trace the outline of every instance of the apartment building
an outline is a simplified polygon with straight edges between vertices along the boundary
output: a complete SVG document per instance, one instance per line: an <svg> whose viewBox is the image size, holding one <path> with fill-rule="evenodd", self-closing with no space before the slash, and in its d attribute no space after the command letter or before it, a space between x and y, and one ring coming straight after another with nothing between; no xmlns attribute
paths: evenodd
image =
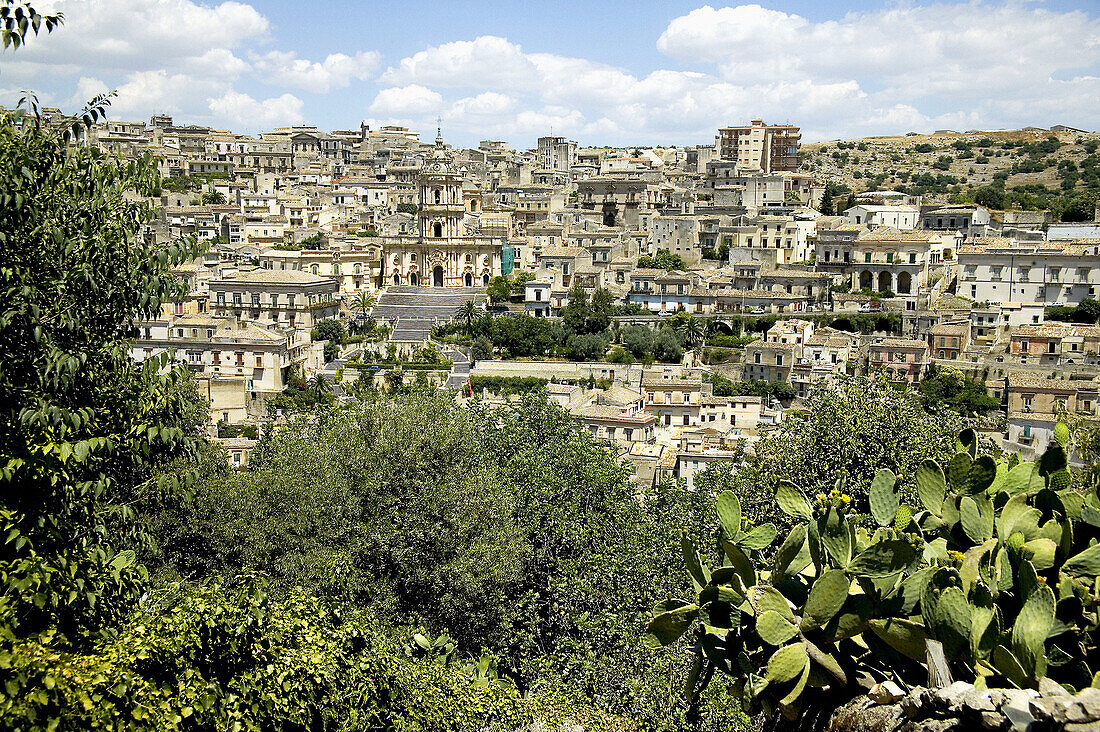
<svg viewBox="0 0 1100 732"><path fill-rule="evenodd" d="M690 426L699 423L703 394L703 383L699 377L683 373L679 368L647 369L643 374L641 380L641 389L646 394L645 411L657 417L658 423L665 426Z"/></svg>
<svg viewBox="0 0 1100 732"><path fill-rule="evenodd" d="M1014 329L1010 334L1009 354L1024 363L1034 363L1054 365L1087 364L1098 364L1098 353L1100 353L1100 326L1096 326L1051 322L1039 325L1024 324Z"/></svg>
<svg viewBox="0 0 1100 732"><path fill-rule="evenodd" d="M720 128L715 143L720 159L736 162L743 171L756 170L765 172L782 171L796 171L799 166L800 128L795 125L769 125L760 120L752 120L750 125Z"/></svg>
<svg viewBox="0 0 1100 732"><path fill-rule="evenodd" d="M339 307L336 297L340 284L331 278L295 270L279 270L256 268L230 273L209 282L210 307L214 315L282 325L291 328L310 330L319 320L336 317Z"/></svg>
<svg viewBox="0 0 1100 732"><path fill-rule="evenodd" d="M577 162L578 143L562 137L545 136L537 139L537 162L539 168L551 171L569 171Z"/></svg>
<svg viewBox="0 0 1100 732"><path fill-rule="evenodd" d="M873 339L868 348L868 367L871 372L884 371L891 380L916 385L920 380L928 361L927 356L928 347L926 342L918 339L885 337Z"/></svg>
<svg viewBox="0 0 1100 732"><path fill-rule="evenodd" d="M1034 302L1049 305L1077 306L1085 298L1096 298L1100 280L1100 244L1066 241L1035 243L1022 243L1006 238L985 238L963 245L959 251L959 294L979 302Z"/></svg>

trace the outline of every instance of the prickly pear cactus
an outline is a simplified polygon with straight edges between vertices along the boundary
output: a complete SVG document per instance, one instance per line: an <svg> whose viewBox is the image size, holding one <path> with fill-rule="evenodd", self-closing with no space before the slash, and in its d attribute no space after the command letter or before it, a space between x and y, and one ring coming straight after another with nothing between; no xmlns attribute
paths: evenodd
<svg viewBox="0 0 1100 732"><path fill-rule="evenodd" d="M898 477L886 468L877 472L869 491L870 516L852 515L843 476L831 492L810 497L791 483L780 483L775 496L780 509L797 522L778 545L773 525L752 526L742 515L739 499L729 490L717 498L723 566L710 568L685 537L683 553L698 596L693 600L667 600L656 607L644 641L651 646L667 645L687 636L699 660L686 689L693 703L715 670L730 675L746 711L798 717L810 698L837 705L872 683L890 679L911 685L928 684L928 647L934 642L943 649L952 677L983 687L1036 687L1046 677L1072 689L1100 684L1100 654L1096 643L1100 621L1100 497L1094 489L1075 488L1068 457L1068 431L1059 426L1056 440L1036 463L979 453L979 437L970 429L958 435L956 455L944 466L927 460L914 476L920 507L901 502Z"/></svg>

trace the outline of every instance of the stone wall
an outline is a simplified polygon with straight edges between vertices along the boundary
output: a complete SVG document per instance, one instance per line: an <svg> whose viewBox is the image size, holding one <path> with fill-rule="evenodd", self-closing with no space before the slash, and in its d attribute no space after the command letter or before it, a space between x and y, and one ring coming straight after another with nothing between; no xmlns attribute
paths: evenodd
<svg viewBox="0 0 1100 732"><path fill-rule="evenodd" d="M825 725L825 732L978 732L983 729L1010 732L1100 732L1100 688L1087 688L1072 696L1056 683L1042 684L1040 691L1013 689L978 690L971 684L959 682L935 691L918 687L906 693L890 681L877 686L869 695L858 697L837 709Z"/></svg>

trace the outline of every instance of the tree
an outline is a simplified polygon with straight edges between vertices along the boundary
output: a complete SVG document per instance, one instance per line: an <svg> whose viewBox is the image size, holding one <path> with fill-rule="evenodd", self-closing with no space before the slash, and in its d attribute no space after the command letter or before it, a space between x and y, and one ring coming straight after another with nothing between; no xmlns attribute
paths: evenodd
<svg viewBox="0 0 1100 732"><path fill-rule="evenodd" d="M874 474L880 467L889 467L902 477L906 491L912 490L916 468L925 457L947 458L954 452L954 436L962 425L959 416L951 411L931 415L923 408L917 395L894 388L885 378L842 377L835 386L823 384L814 388L808 397L805 412L789 413L782 423L755 444L755 457L746 463L738 474L738 488L747 506L771 505L771 493L779 480L791 481L812 495L831 490L839 474L847 474L849 490L858 510L867 510L867 489ZM758 518L784 524L784 518L769 515Z"/></svg>
<svg viewBox="0 0 1100 732"><path fill-rule="evenodd" d="M472 357L476 360L482 360L491 359L493 355L493 345L491 341L484 336L479 336L473 340L471 350Z"/></svg>
<svg viewBox="0 0 1100 732"><path fill-rule="evenodd" d="M563 324L567 331L577 334L588 332L586 326L590 313L587 292L580 285L574 285L568 292L568 302L561 310L561 316Z"/></svg>
<svg viewBox="0 0 1100 732"><path fill-rule="evenodd" d="M674 255L667 249L658 249L656 255L644 255L639 258L637 266L640 268L650 268L679 271L683 271L687 269L686 265L680 255Z"/></svg>
<svg viewBox="0 0 1100 732"><path fill-rule="evenodd" d="M490 302L495 304L508 301L512 294L512 284L506 277L496 276L490 279L487 289L487 294Z"/></svg>
<svg viewBox="0 0 1100 732"><path fill-rule="evenodd" d="M463 328L466 335L471 335L475 324L482 313L473 300L467 300L456 312L455 319L459 321Z"/></svg>
<svg viewBox="0 0 1100 732"><path fill-rule="evenodd" d="M377 305L377 297L372 293L365 290L360 290L354 297L351 304L353 311L357 312L361 319L366 320L370 314Z"/></svg>
<svg viewBox="0 0 1100 732"><path fill-rule="evenodd" d="M681 321L678 325L679 335L685 346L692 348L696 348L704 341L705 333L705 326L702 320L693 316L689 316Z"/></svg>
<svg viewBox="0 0 1100 732"><path fill-rule="evenodd" d="M657 331L653 340L653 356L659 361L667 363L678 363L682 358L683 354L681 345L674 332L671 328L662 328Z"/></svg>
<svg viewBox="0 0 1100 732"><path fill-rule="evenodd" d="M342 344L346 337L346 331L343 324L338 320L332 318L328 318L319 321L311 331L311 338L315 341L327 341L338 344Z"/></svg>
<svg viewBox="0 0 1100 732"><path fill-rule="evenodd" d="M226 205L226 197L219 191L215 191L213 192L203 193L202 198L202 203L205 205Z"/></svg>
<svg viewBox="0 0 1100 732"><path fill-rule="evenodd" d="M609 290L602 288L597 288L593 294L585 322L585 333L602 333L607 330L611 322L610 318L613 308L614 297Z"/></svg>
<svg viewBox="0 0 1100 732"><path fill-rule="evenodd" d="M608 342L604 336L597 334L580 334L572 338L569 343L570 358L577 361L593 361L602 359L605 354Z"/></svg>
<svg viewBox="0 0 1100 732"><path fill-rule="evenodd" d="M968 416L986 414L1000 407L1000 401L990 396L984 382L967 377L960 369L953 367L940 367L935 364L931 364L920 384L919 389L925 408L934 411L949 408Z"/></svg>
<svg viewBox="0 0 1100 732"><path fill-rule="evenodd" d="M834 200L832 190L830 185L826 184L819 206L820 213L827 216L833 215Z"/></svg>
<svg viewBox="0 0 1100 732"><path fill-rule="evenodd" d="M304 238L301 242L302 249L316 250L325 247L327 243L325 236L320 232L314 232L316 233Z"/></svg>
<svg viewBox="0 0 1100 732"><path fill-rule="evenodd" d="M323 351L323 358L326 363L334 360L339 356L340 350L340 344L336 342L330 341L325 344Z"/></svg>
<svg viewBox="0 0 1100 732"><path fill-rule="evenodd" d="M652 358L654 335L653 329L643 325L631 325L622 328L620 338L622 345L635 357L642 360Z"/></svg>
<svg viewBox="0 0 1100 732"><path fill-rule="evenodd" d="M88 147L67 144L78 128L49 129L34 112L6 112L0 118L0 184L5 192L0 223L0 435L0 530L7 539L0 549L0 634L9 640L43 635L56 648L84 647L127 612L142 591L143 571L133 551L145 549L147 536L135 520L133 508L151 476L171 458L193 454L199 444L195 389L183 369L173 368L165 355L138 366L128 357L128 341L137 323L159 316L162 302L180 300L187 290L170 272L202 251L191 241L154 245L140 236L141 225L153 218L153 209L130 194L149 195L160 184L156 169L145 159L117 162ZM5 3L4 10L17 8L27 23L52 29L60 19L38 15L24 4ZM5 15L5 39L18 45L31 26L13 27L14 15ZM161 488L165 496L185 487L176 477L166 476ZM101 103L86 110L89 123L102 116Z"/></svg>

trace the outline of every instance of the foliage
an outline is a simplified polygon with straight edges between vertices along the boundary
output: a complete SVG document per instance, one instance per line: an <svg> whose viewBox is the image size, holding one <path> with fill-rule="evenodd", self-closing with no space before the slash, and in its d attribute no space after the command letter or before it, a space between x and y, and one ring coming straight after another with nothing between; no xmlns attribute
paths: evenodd
<svg viewBox="0 0 1100 732"><path fill-rule="evenodd" d="M485 336L479 336L472 341L471 352L472 357L476 360L480 360L491 359L493 355L493 346L491 341Z"/></svg>
<svg viewBox="0 0 1100 732"><path fill-rule="evenodd" d="M797 396L797 391L788 382L782 381L769 382L755 379L737 382L732 381L719 374L715 373L710 378L713 385L713 392L715 396L730 396L747 395L764 397L766 401L772 399L783 401L788 401Z"/></svg>
<svg viewBox="0 0 1100 732"><path fill-rule="evenodd" d="M983 382L969 377L956 367L941 367L931 363L919 386L922 402L926 409L934 411L947 407L967 416L986 414L1000 408L1000 401L989 395L987 388Z"/></svg>
<svg viewBox="0 0 1100 732"><path fill-rule="evenodd" d="M392 397L366 395L363 403L296 419L256 446L247 472L201 481L193 503L170 507L154 523L166 552L157 574L202 577L253 570L272 574L278 596L298 585L373 612L387 625L425 627L424 633L448 633L460 655L478 655L485 646L499 658L498 671L526 695L554 687L617 714L628 714L653 729L677 729L684 711L669 705L669 678L686 671L681 654L647 655L636 642L646 608L661 595L684 590L674 543L681 526L697 524L711 499L670 485L654 490L644 506L636 500L636 488L610 447L581 428L569 414L539 394L523 394L515 404L462 408L444 396L419 393ZM738 714L721 689L708 696L719 721L728 727Z"/></svg>
<svg viewBox="0 0 1100 732"><path fill-rule="evenodd" d="M656 360L667 363L677 363L681 361L683 353L680 342L675 333L671 328L662 328L655 333L653 340L653 355Z"/></svg>
<svg viewBox="0 0 1100 732"><path fill-rule="evenodd" d="M229 438L242 437L255 440L259 438L259 430L257 425L253 424L231 424L220 420L217 424L217 436L220 438Z"/></svg>
<svg viewBox="0 0 1100 732"><path fill-rule="evenodd" d="M202 193L202 203L205 205L226 205L226 200L225 195L218 191Z"/></svg>
<svg viewBox="0 0 1100 732"><path fill-rule="evenodd" d="M416 214L418 209L416 205L407 203L400 203L395 208L396 212L412 214Z"/></svg>
<svg viewBox="0 0 1100 732"><path fill-rule="evenodd" d="M490 302L495 304L508 301L512 295L512 284L506 277L496 276L490 279L487 289L487 294Z"/></svg>
<svg viewBox="0 0 1100 732"><path fill-rule="evenodd" d="M781 424L768 430L754 446L754 454L748 458L729 484L720 487L735 490L753 519L785 524L786 519L775 511L771 496L780 480L790 480L812 493L831 490L839 473L848 475L848 489L859 511L867 510L867 490L878 467L887 466L903 477L903 485L909 496L914 488L913 475L924 458L947 459L953 450L954 436L962 426L959 416L948 411L929 415L916 395L895 388L882 377L873 378L840 376L835 385L820 384L809 392L804 413L787 411Z"/></svg>
<svg viewBox="0 0 1100 732"><path fill-rule="evenodd" d="M1046 319L1072 322L1094 324L1100 319L1100 301L1090 298L1085 298L1075 307L1046 307Z"/></svg>
<svg viewBox="0 0 1100 732"><path fill-rule="evenodd" d="M303 238L300 244L303 249L317 250L327 246L327 240L322 232L317 232L307 237Z"/></svg>
<svg viewBox="0 0 1100 732"><path fill-rule="evenodd" d="M143 545L144 537L131 520L144 492L178 490L183 482L167 475L157 489L147 483L158 466L195 448L194 384L178 369L159 374L167 358L153 359L143 367L129 361L126 340L137 322L158 316L161 302L180 299L185 290L170 277L171 268L200 253L190 242L154 246L140 237L140 225L153 217L150 205L127 198L128 191L148 194L160 183L154 166L144 158L121 163L109 160L92 148L68 146L66 132L44 129L37 118L9 112L0 117L0 178L4 192L0 222L0 462L0 528L7 538L0 551L0 635L8 639L41 636L59 644L84 644L123 614L138 594L143 572L121 548Z"/></svg>
<svg viewBox="0 0 1100 732"><path fill-rule="evenodd" d="M590 301L584 289L579 286L574 286L568 293L569 303L561 309L562 322L567 331L578 335L603 333L609 326L612 309L613 297L609 291L601 288L594 292Z"/></svg>
<svg viewBox="0 0 1100 732"><path fill-rule="evenodd" d="M402 649L371 616L344 611L300 591L274 598L263 580L247 576L226 584L212 581L160 604L146 600L116 635L88 654L57 653L33 641L24 642L2 671L9 693L0 700L0 712L9 730L30 730L55 725L65 730L94 728L147 730L222 729L347 729L478 730L494 723L510 727L557 716L601 728L630 729L630 723L540 693L524 698L507 685L485 683L485 677L456 665L406 658Z"/></svg>
<svg viewBox="0 0 1100 732"><path fill-rule="evenodd" d="M634 357L644 361L653 359L654 330L647 326L641 325L630 325L622 328L620 332L620 339L622 346L630 352Z"/></svg>
<svg viewBox="0 0 1100 732"><path fill-rule="evenodd" d="M651 645L667 645L691 630L698 665L687 686L694 695L715 670L731 675L746 707L797 718L811 698L831 708L859 691L858 678L895 679L908 686L926 683L929 671L922 664L941 651L950 677L972 681L980 687L1037 687L1046 678L1075 689L1095 684L1100 603L1093 588L1100 574L1100 494L1073 489L1065 448L1071 430L1059 422L1057 438L1036 464L978 454L978 437L971 429L962 432L946 469L926 459L916 471L919 512L902 501L898 476L888 468L878 469L870 488L871 529L856 526L864 519L853 512L843 476L829 494L818 493L813 503L793 482L780 482L775 495L779 507L796 522L770 562L761 555L777 536L773 526L746 527L737 497L725 491L717 501L725 566L710 571L690 539L684 538L684 557L698 595L696 601L668 600L657 605L645 639ZM821 688L825 693L809 695L806 688Z"/></svg>
<svg viewBox="0 0 1100 732"><path fill-rule="evenodd" d="M595 361L602 360L605 356L608 343L607 337L593 333L574 336L569 342L569 354L572 359L578 361Z"/></svg>
<svg viewBox="0 0 1100 732"><path fill-rule="evenodd" d="M314 342L322 340L337 344L341 344L347 335L343 323L335 319L329 318L318 321L313 329L311 329L311 338Z"/></svg>
<svg viewBox="0 0 1100 732"><path fill-rule="evenodd" d="M640 257L637 264L638 268L660 269L678 271L685 271L687 267L680 255L674 255L667 249L658 249L655 255L644 255Z"/></svg>

